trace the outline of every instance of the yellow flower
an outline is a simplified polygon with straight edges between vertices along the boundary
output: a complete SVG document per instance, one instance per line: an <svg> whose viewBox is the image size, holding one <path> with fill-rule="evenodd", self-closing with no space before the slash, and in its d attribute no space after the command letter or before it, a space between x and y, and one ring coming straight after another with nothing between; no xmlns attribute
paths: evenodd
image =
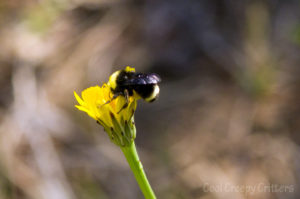
<svg viewBox="0 0 300 199"><path fill-rule="evenodd" d="M81 94L82 99L75 91L74 93L75 97L79 104L80 105L75 105L78 109L87 113L91 117L97 121L97 123L101 124L110 137L111 141L120 146L128 146L132 143L135 138L136 131L134 123L134 113L136 109L137 103L135 97L129 97L128 102L128 106L122 110L122 108L126 102L125 96L120 95L115 99L111 101L113 95L108 85L104 83L102 87L96 86L85 89Z"/></svg>

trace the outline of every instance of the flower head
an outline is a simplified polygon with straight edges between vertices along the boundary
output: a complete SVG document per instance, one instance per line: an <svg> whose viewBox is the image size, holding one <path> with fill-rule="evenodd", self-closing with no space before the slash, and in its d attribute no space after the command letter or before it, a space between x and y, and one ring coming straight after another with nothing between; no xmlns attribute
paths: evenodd
<svg viewBox="0 0 300 199"><path fill-rule="evenodd" d="M110 137L111 141L120 146L128 146L135 138L136 132L134 122L134 113L136 109L137 103L135 97L128 97L128 103L124 96L120 95L112 100L113 96L110 89L106 83L102 87L96 86L85 89L81 94L81 98L75 91L74 93L75 97L79 104L80 105L75 105L78 109L87 113L91 117L97 121L97 123L101 124ZM127 102L129 106L124 107Z"/></svg>

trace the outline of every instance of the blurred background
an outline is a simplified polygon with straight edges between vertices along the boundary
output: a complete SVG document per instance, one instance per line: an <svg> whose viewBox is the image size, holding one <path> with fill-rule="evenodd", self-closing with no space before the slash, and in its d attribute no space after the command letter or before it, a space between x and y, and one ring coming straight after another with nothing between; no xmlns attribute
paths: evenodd
<svg viewBox="0 0 300 199"><path fill-rule="evenodd" d="M245 0L237 1L214 0L192 1L169 0L157 1L115 0L0 0L0 199L139 199L143 197L121 151L109 139L102 127L84 113L75 109L74 91L79 93L85 88L106 82L111 73L128 65L140 72L156 72L162 77L160 100L150 104L140 101L135 117L137 128L136 142L145 171L159 199L214 199L219 198L290 199L299 198L300 160L299 146L300 142L300 11L300 2L296 0ZM237 188L247 187L255 187L252 192Z"/></svg>

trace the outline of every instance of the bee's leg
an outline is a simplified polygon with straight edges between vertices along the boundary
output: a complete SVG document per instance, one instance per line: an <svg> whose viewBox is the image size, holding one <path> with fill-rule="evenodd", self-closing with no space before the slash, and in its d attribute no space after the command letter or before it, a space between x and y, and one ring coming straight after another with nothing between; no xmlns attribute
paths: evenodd
<svg viewBox="0 0 300 199"><path fill-rule="evenodd" d="M129 102L129 93L127 89L125 89L124 92L124 96L126 100L126 102L123 106L118 112L118 114L124 109L128 106Z"/></svg>
<svg viewBox="0 0 300 199"><path fill-rule="evenodd" d="M111 99L107 101L103 104L101 106L108 104L117 98L120 94L121 93L118 93L114 94L114 95Z"/></svg>

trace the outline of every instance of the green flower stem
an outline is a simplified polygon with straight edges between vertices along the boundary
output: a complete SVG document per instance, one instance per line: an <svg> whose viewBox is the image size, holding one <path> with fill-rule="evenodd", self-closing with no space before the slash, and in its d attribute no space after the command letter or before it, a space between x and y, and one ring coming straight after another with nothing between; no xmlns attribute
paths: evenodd
<svg viewBox="0 0 300 199"><path fill-rule="evenodd" d="M156 199L156 197L148 181L141 162L139 159L136 149L134 141L127 147L121 147L122 150L137 181L142 192L143 192L145 199Z"/></svg>

